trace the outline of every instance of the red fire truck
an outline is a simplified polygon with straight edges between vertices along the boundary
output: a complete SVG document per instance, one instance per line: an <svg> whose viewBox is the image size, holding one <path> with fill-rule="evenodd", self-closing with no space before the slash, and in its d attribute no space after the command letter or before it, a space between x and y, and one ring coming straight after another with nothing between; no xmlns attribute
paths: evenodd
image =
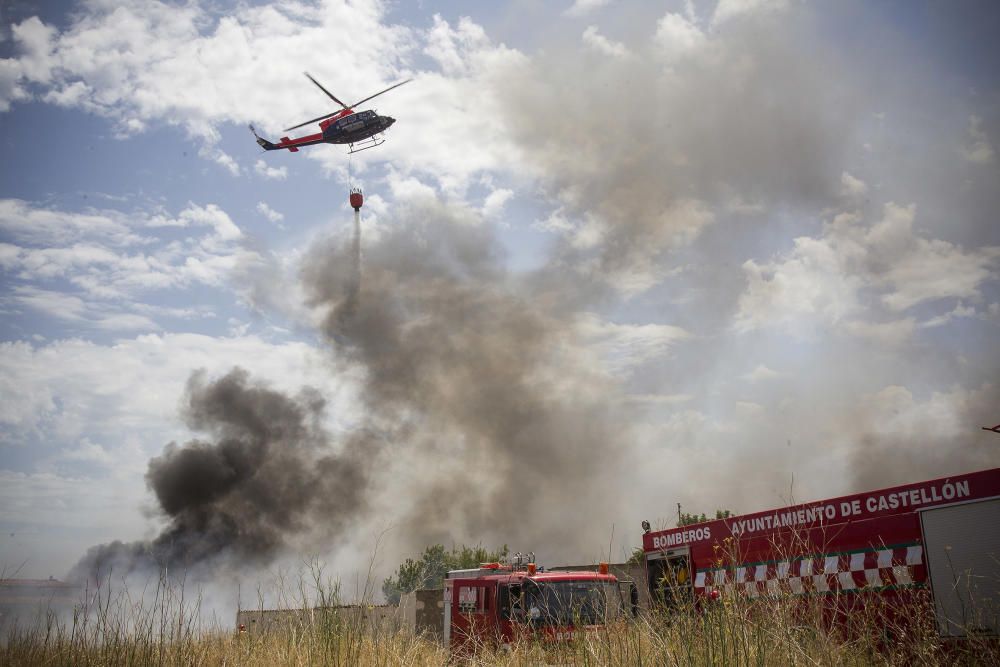
<svg viewBox="0 0 1000 667"><path fill-rule="evenodd" d="M667 605L739 594L752 598L783 595L830 595L869 592L906 598L919 589L930 590L939 631L944 636L997 635L1000 621L1000 468L992 469L717 520L644 534L643 541L651 597Z"/></svg>
<svg viewBox="0 0 1000 667"><path fill-rule="evenodd" d="M507 645L516 640L532 637L551 642L571 640L576 632L593 630L628 613L635 614L639 605L634 582L621 582L609 572L607 563L601 563L596 571L546 571L535 564L533 554L516 554L506 563L483 563L479 568L449 571L444 583L444 642L453 652L466 653L485 643Z"/></svg>

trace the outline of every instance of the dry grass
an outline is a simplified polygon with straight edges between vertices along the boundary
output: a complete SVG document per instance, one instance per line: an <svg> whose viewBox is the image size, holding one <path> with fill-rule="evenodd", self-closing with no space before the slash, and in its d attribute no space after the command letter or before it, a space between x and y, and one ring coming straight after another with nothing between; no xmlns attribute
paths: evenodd
<svg viewBox="0 0 1000 667"><path fill-rule="evenodd" d="M632 621L623 622L578 637L574 641L556 646L525 643L508 651L482 646L470 662L485 665L532 665L540 663L586 665L938 665L943 664L1000 665L1000 644L996 638L977 638L949 643L938 637L933 621L922 601L914 602L909 609L886 608L877 594L864 602L859 595L847 602L850 622L830 623L829 599L811 598L730 599L702 612L687 611L670 614L650 614Z"/></svg>
<svg viewBox="0 0 1000 667"><path fill-rule="evenodd" d="M335 611L339 587L331 583L312 593L311 600L320 607L270 631L240 634L217 623L205 622L200 598L186 599L183 585L168 585L161 579L153 590L143 590L131 595L126 585L101 591L91 604L68 617L46 612L27 624L11 626L0 642L0 665L65 665L101 667L117 665L239 665L243 666L302 665L399 665L446 664L448 655L441 646L384 623L376 624ZM294 596L284 598L285 602L294 601Z"/></svg>
<svg viewBox="0 0 1000 667"><path fill-rule="evenodd" d="M917 606L912 609L885 608L878 597L852 597L849 624L829 622L830 607L823 598L729 599L699 613L652 614L633 620L618 622L594 632L578 634L573 641L556 645L525 641L506 649L490 645L477 646L473 655L451 661L477 665L874 665L1000 664L1000 648L995 640L978 639L948 644L937 637L932 619ZM447 651L435 642L392 627L326 610L314 610L309 621L266 632L239 633L206 625L200 620L200 600L184 598L183 590L160 585L151 593L152 601L133 599L126 590L104 592L98 602L70 618L47 617L42 624L13 630L0 647L0 664L7 665L406 665L445 665L450 661Z"/></svg>

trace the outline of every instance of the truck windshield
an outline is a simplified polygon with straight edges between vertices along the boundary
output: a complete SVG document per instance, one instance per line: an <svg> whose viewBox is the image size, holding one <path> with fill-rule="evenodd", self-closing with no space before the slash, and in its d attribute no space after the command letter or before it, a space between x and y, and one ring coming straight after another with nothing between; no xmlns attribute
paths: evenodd
<svg viewBox="0 0 1000 667"><path fill-rule="evenodd" d="M529 616L534 622L545 625L574 625L603 624L619 616L622 612L623 607L618 586L615 582L588 580L576 581L532 582L536 585L526 587L526 600Z"/></svg>

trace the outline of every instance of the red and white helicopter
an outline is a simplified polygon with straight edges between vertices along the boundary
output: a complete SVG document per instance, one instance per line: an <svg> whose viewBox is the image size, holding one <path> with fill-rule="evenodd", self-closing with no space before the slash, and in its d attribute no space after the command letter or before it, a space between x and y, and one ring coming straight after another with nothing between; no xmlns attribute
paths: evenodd
<svg viewBox="0 0 1000 667"><path fill-rule="evenodd" d="M384 137L379 136L395 122L394 118L379 115L373 110L355 112L354 108L382 94L413 80L408 79L350 105L345 104L326 89L306 71L305 76L335 102L340 105L342 109L285 129L287 132L318 121L321 132L292 139L283 136L279 143L275 144L259 136L252 124L250 129L259 145L266 151L285 149L296 153L300 147L324 143L337 144L348 144L350 154L380 145L385 141Z"/></svg>

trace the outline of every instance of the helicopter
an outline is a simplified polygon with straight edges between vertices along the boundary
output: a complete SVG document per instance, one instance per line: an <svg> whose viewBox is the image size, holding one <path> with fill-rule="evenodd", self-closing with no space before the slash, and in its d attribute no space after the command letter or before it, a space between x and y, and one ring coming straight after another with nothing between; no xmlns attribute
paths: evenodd
<svg viewBox="0 0 1000 667"><path fill-rule="evenodd" d="M379 136L395 122L394 118L379 115L373 110L355 112L354 108L382 94L412 81L412 79L403 81L350 105L345 104L330 92L307 72L303 72L306 77L336 103L340 105L342 109L285 129L285 133L318 121L321 132L292 139L286 136L281 138L279 143L275 144L259 136L252 124L249 127L259 145L266 151L284 149L297 153L300 147L324 143L349 145L349 155L383 144L385 139Z"/></svg>

